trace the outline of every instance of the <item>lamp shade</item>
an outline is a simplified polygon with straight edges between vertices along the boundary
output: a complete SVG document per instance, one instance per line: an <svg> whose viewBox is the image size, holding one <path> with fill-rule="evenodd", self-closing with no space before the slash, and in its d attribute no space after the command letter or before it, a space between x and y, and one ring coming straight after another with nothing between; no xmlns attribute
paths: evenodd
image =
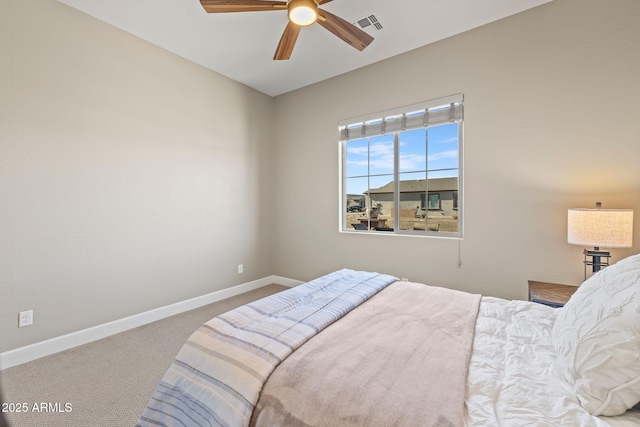
<svg viewBox="0 0 640 427"><path fill-rule="evenodd" d="M579 208L568 210L568 243L576 245L610 248L627 248L632 246L633 236L633 210L629 209L584 209Z"/></svg>

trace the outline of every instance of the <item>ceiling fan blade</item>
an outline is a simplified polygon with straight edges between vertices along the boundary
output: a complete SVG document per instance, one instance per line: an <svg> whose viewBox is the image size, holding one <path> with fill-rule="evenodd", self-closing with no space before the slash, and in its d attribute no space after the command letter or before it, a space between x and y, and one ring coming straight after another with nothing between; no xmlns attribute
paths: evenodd
<svg viewBox="0 0 640 427"><path fill-rule="evenodd" d="M317 1L318 5L322 5L332 1L333 0L321 0Z"/></svg>
<svg viewBox="0 0 640 427"><path fill-rule="evenodd" d="M289 22L282 36L277 48L273 60L287 60L290 58L300 31L301 27L291 22Z"/></svg>
<svg viewBox="0 0 640 427"><path fill-rule="evenodd" d="M324 10L318 10L319 15L318 24L319 24L352 46L360 51L364 50L374 39L372 36L343 19Z"/></svg>
<svg viewBox="0 0 640 427"><path fill-rule="evenodd" d="M211 13L245 12L252 11L283 10L287 8L287 3L283 1L244 0L200 0L202 6L206 12Z"/></svg>

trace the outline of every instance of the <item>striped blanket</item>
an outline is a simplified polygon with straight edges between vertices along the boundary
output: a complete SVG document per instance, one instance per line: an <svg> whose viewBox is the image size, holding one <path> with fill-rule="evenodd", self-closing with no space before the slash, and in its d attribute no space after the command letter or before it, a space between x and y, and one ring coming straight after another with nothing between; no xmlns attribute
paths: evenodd
<svg viewBox="0 0 640 427"><path fill-rule="evenodd" d="M397 279L393 276L344 269L319 278L305 284L230 311L211 320L199 328L186 342L158 385L136 426L247 426L265 381L280 362L309 339Z"/></svg>

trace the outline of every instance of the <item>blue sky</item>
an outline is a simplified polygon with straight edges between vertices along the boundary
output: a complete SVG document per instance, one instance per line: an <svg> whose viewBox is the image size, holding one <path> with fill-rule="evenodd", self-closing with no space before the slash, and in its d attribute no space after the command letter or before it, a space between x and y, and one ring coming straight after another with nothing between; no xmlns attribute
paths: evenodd
<svg viewBox="0 0 640 427"><path fill-rule="evenodd" d="M431 178L457 176L458 160L458 123L421 128L400 133L400 180L425 179L426 173ZM394 136L390 134L366 139L347 141L346 146L346 160L347 194L361 194L367 190L367 175L382 175L370 178L370 188L378 188L393 180ZM425 141L428 131L428 151Z"/></svg>

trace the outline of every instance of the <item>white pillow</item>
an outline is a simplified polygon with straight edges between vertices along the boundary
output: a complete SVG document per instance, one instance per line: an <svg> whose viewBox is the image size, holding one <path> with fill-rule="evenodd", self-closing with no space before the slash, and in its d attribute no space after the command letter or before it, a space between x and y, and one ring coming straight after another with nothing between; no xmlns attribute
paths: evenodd
<svg viewBox="0 0 640 427"><path fill-rule="evenodd" d="M640 254L627 258L598 272L582 284L558 315L552 333L554 347L558 357L557 361L561 376L574 388L581 405L593 415L617 416L640 402Z"/></svg>

